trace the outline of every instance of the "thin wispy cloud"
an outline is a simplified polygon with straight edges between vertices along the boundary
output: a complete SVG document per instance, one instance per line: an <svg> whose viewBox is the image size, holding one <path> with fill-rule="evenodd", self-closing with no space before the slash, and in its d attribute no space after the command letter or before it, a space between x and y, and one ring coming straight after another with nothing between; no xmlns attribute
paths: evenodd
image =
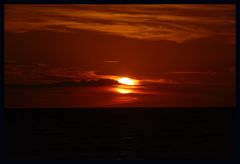
<svg viewBox="0 0 240 164"><path fill-rule="evenodd" d="M152 40L167 40L181 43L188 40L206 37L217 37L229 43L235 43L235 5L213 5L208 4L194 5L181 4L175 5L167 5L163 4L155 5L64 5L13 5L9 4L5 6L5 32L28 32L34 30L52 30L65 32L69 32L72 30L88 30L106 33L112 35L116 35L129 38Z"/></svg>
<svg viewBox="0 0 240 164"><path fill-rule="evenodd" d="M121 61L112 60L108 60L110 61L104 61L104 63L111 63L109 64L114 63L119 63Z"/></svg>
<svg viewBox="0 0 240 164"><path fill-rule="evenodd" d="M5 83L8 84L42 84L59 82L68 81L79 81L84 79L89 80L106 79L110 79L115 80L121 77L114 75L110 75L100 74L95 71L88 70L84 70L79 68L64 68L52 67L48 65L31 63L32 64L26 63L22 63L15 61L6 61L4 66L5 72Z"/></svg>
<svg viewBox="0 0 240 164"><path fill-rule="evenodd" d="M175 80L160 78L162 79L145 79L141 80L141 83L144 84L178 84L180 83Z"/></svg>
<svg viewBox="0 0 240 164"><path fill-rule="evenodd" d="M204 72L192 72L194 71L190 72L185 72L187 71L183 72L167 72L167 74L182 74L189 75L187 74L192 75L194 74L199 75L208 74L208 75L212 74L216 74L217 73L212 71Z"/></svg>

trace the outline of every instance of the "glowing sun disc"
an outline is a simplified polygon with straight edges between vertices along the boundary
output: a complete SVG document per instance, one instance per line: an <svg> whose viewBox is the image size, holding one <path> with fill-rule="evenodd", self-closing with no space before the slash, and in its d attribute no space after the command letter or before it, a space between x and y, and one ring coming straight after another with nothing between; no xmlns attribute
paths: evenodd
<svg viewBox="0 0 240 164"><path fill-rule="evenodd" d="M129 78L125 77L121 78L117 81L120 83L126 85L135 85L135 81Z"/></svg>

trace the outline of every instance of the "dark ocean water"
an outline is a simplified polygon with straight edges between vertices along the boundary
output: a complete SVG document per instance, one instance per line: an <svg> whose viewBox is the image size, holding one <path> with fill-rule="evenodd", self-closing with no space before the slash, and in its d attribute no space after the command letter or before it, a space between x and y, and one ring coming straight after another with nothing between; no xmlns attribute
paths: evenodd
<svg viewBox="0 0 240 164"><path fill-rule="evenodd" d="M140 108L133 108L125 109L121 108L103 109L72 109L6 109L6 158L9 159L104 159L199 159L233 159L235 156L235 133L235 110L232 108Z"/></svg>

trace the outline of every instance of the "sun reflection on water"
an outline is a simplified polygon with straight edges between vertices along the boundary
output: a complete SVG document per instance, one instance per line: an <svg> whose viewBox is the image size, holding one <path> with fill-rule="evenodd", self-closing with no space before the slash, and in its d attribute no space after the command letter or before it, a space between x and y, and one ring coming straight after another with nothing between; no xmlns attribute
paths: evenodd
<svg viewBox="0 0 240 164"><path fill-rule="evenodd" d="M114 87L114 92L116 92L122 94L127 94L138 93L138 86L130 86L122 85L118 85Z"/></svg>
<svg viewBox="0 0 240 164"><path fill-rule="evenodd" d="M132 90L123 88L116 88L116 91L122 94L127 94L132 93Z"/></svg>

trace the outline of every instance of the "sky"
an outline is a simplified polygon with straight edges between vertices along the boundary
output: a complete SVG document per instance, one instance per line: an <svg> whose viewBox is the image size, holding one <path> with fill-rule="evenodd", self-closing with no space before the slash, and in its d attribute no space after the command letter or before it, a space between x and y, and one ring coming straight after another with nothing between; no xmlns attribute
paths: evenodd
<svg viewBox="0 0 240 164"><path fill-rule="evenodd" d="M26 85L52 83L67 81L79 81L83 79L116 79L120 77L130 77L146 83L173 84L187 85L192 84L202 85L207 90L206 85L215 86L221 85L226 90L234 90L236 77L236 6L232 4L223 5L209 4L127 4L123 5L115 4L94 5L76 4L35 5L17 4L4 4L4 72L5 84L21 84Z"/></svg>

